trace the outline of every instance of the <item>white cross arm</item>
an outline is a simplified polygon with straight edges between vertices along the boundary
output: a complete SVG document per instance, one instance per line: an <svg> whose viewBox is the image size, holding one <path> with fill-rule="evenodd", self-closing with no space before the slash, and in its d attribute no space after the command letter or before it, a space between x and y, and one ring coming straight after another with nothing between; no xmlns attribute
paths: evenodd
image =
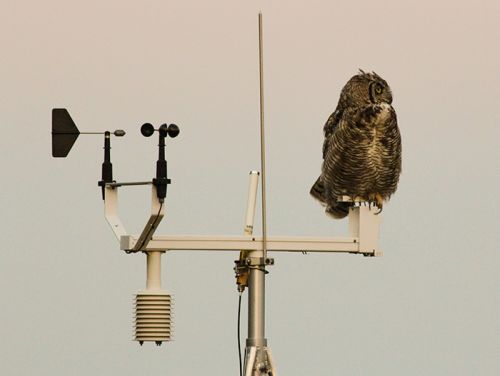
<svg viewBox="0 0 500 376"><path fill-rule="evenodd" d="M156 197L156 190L153 185L151 215L144 229L140 235L131 235L127 233L118 216L118 207L117 187L110 187L106 186L105 211L106 218L119 242L122 250L130 252L147 251L239 251L263 251L263 240L261 236L245 235L228 236L180 235L154 236L155 231L164 215L164 207L160 205ZM366 206L358 206L350 208L348 217L349 223L349 237L309 237L267 236L266 243L266 249L275 252L333 252L363 254L369 256L383 256L378 247L378 241L380 221L380 216L376 214L377 209Z"/></svg>
<svg viewBox="0 0 500 376"><path fill-rule="evenodd" d="M171 235L166 236L155 236L148 243L144 250L149 251L167 251L176 250L180 251L189 250L224 251L238 251L242 250L257 251L262 251L263 247L263 241L261 236L229 236ZM344 238L312 237L277 237L269 236L267 239L267 250L281 252L338 252L374 254L376 250L362 250L360 247L359 238L353 237ZM127 251L134 250L138 240L138 236L129 235L120 237L120 249Z"/></svg>

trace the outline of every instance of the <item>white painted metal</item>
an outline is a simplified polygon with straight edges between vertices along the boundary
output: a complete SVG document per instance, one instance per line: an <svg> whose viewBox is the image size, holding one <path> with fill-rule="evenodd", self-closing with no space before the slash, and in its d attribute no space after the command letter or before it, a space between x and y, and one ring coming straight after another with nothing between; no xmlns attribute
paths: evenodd
<svg viewBox="0 0 500 376"><path fill-rule="evenodd" d="M146 251L147 261L147 268L146 289L140 292L136 295L135 306L135 340L139 341L141 344L146 341L154 341L159 345L164 341L168 341L172 340L172 298L170 294L161 288L161 256L163 252L159 251Z"/></svg>
<svg viewBox="0 0 500 376"><path fill-rule="evenodd" d="M122 237L128 235L118 215L118 189L112 187L106 186L105 189L105 199L104 201L105 217L107 221L114 233L118 240L120 241Z"/></svg>
<svg viewBox="0 0 500 376"><path fill-rule="evenodd" d="M153 290L145 290L138 293L135 300L135 335L134 339L140 343L152 341L156 342L158 345L165 341L171 341L173 332L172 317L172 309L173 301L171 296L166 291L159 289Z"/></svg>
<svg viewBox="0 0 500 376"><path fill-rule="evenodd" d="M186 251L233 251L237 250L262 251L262 237L258 236L209 236L187 235L185 236L173 235L167 236L155 236L149 243L145 250ZM335 252L358 253L374 253L368 250L363 250L359 248L359 238L339 238L333 237L329 238L303 237L268 237L267 242L267 247L269 251L280 252ZM137 237L128 235L121 238L121 250L132 250L137 241Z"/></svg>
<svg viewBox="0 0 500 376"><path fill-rule="evenodd" d="M245 369L244 376L251 376L252 374L256 358L257 348L255 347L247 347L246 351L245 362Z"/></svg>
<svg viewBox="0 0 500 376"><path fill-rule="evenodd" d="M349 217L349 236L359 239L359 249L363 250L363 252L375 256L382 256L383 252L378 249L378 245L379 229L381 220L381 216L374 213L378 212L378 207L360 206L350 210Z"/></svg>
<svg viewBox="0 0 500 376"><path fill-rule="evenodd" d="M153 236L164 213L164 209L159 202L156 195L156 187L152 186L152 198L151 215L141 235L128 235L118 215L118 188L106 186L105 205L105 216L115 235L120 242L120 249L127 251L137 251L141 250L152 251L188 250L195 251L238 251L242 250L255 251L263 251L263 240L261 236L252 236L250 230L253 226L252 216L254 215L255 197L252 192L256 192L257 175L253 172L245 222L245 235L225 236L172 235L166 236ZM267 237L267 250L277 252L337 252L358 253L375 256L381 256L382 252L378 249L378 235L381 216L375 214L378 209L365 206L358 206L351 209L349 213L349 237ZM347 197L344 201L350 201Z"/></svg>
<svg viewBox="0 0 500 376"><path fill-rule="evenodd" d="M133 251L142 251L146 249L148 244L157 228L164 216L164 206L166 205L158 200L156 187L152 185L151 213L150 217L137 241L134 246Z"/></svg>
<svg viewBox="0 0 500 376"><path fill-rule="evenodd" d="M147 272L146 289L138 293L135 300L135 335L134 339L142 343L146 341L153 341L159 344L172 339L172 299L169 293L161 288L161 250L147 251ZM114 184L105 186L105 217L118 240L122 241L127 233L118 215L118 189L119 185ZM143 231L136 241L136 250L143 250L148 244L164 214L164 207L159 202L156 195L156 187L152 184L152 194L151 215ZM136 185L131 182L122 185Z"/></svg>
<svg viewBox="0 0 500 376"><path fill-rule="evenodd" d="M252 235L253 231L255 213L256 201L258 182L259 172L255 171L250 171L250 179L248 197L246 214L245 219L244 235Z"/></svg>
<svg viewBox="0 0 500 376"><path fill-rule="evenodd" d="M151 252L146 252L147 256L147 275L146 290L157 290L161 289L161 251L149 251Z"/></svg>

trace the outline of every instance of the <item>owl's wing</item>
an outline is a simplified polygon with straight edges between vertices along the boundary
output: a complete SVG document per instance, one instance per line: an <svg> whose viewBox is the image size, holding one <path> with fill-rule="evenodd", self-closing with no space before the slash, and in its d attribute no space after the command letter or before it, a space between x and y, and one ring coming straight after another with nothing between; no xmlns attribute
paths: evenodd
<svg viewBox="0 0 500 376"><path fill-rule="evenodd" d="M324 133L323 154L323 158L324 160L326 155L327 155L330 143L329 140L331 136L335 131L340 121L342 115L342 111L341 110L337 108L330 116L325 124L323 129Z"/></svg>

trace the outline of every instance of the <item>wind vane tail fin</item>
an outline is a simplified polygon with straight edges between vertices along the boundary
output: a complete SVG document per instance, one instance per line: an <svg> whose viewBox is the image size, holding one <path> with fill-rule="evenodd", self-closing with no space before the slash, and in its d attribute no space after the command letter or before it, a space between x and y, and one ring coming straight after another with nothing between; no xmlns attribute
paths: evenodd
<svg viewBox="0 0 500 376"><path fill-rule="evenodd" d="M74 144L80 133L69 113L66 108L54 108L52 111L52 157L66 157Z"/></svg>

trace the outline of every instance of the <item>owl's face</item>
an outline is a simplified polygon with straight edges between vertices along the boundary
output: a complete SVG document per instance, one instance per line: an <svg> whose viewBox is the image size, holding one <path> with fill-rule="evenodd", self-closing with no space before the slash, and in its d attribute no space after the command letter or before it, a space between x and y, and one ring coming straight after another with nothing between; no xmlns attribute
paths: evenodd
<svg viewBox="0 0 500 376"><path fill-rule="evenodd" d="M340 101L347 106L364 106L374 104L386 103L391 104L392 102L392 92L387 82L374 72L370 73L366 73L360 70L360 73L352 77L346 84L342 90Z"/></svg>

